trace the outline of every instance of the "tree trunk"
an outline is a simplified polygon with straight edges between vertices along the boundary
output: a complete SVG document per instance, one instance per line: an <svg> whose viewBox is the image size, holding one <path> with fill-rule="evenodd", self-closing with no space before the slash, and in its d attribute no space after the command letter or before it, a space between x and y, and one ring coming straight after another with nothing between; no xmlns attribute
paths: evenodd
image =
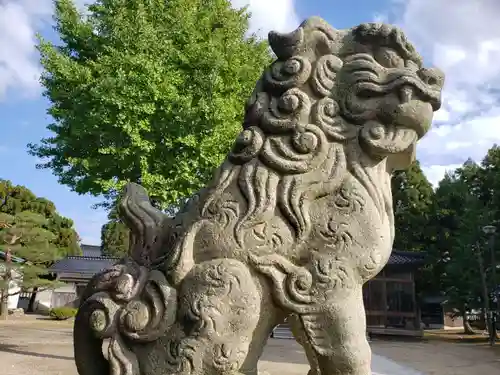
<svg viewBox="0 0 500 375"><path fill-rule="evenodd" d="M36 298L36 296L38 291L38 287L34 287L31 295L30 298L27 309L27 312L31 313L34 312L34 305Z"/></svg>
<svg viewBox="0 0 500 375"><path fill-rule="evenodd" d="M475 332L470 324L469 320L467 318L467 313L465 309L462 314L464 330L464 334L468 335L472 335L476 333Z"/></svg>
<svg viewBox="0 0 500 375"><path fill-rule="evenodd" d="M11 265L12 259L11 247L8 247L5 256L5 267L3 279L4 279L4 285L1 292L0 305L0 319L4 320L8 320L8 300L10 289L10 283L13 278ZM10 241L9 245L14 245L21 237L14 235Z"/></svg>
<svg viewBox="0 0 500 375"><path fill-rule="evenodd" d="M0 295L0 319L3 320L7 320L8 316L8 305L9 289L11 279L10 274L10 265L7 261L5 264L5 271L3 277L4 286L1 288Z"/></svg>
<svg viewBox="0 0 500 375"><path fill-rule="evenodd" d="M491 334L492 330L492 322L490 314L489 298L485 271L484 266L482 255L478 249L477 254L481 279L484 309L485 319L487 331Z"/></svg>
<svg viewBox="0 0 500 375"><path fill-rule="evenodd" d="M0 319L3 320L7 320L8 318L8 292L7 292L4 290L2 290L0 301Z"/></svg>

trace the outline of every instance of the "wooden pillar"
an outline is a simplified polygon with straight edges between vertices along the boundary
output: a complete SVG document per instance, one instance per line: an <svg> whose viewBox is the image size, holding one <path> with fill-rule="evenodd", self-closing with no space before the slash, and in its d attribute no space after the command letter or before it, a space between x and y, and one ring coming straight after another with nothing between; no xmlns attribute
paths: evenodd
<svg viewBox="0 0 500 375"><path fill-rule="evenodd" d="M383 306L383 317L384 327L387 326L387 321L388 317L387 314L388 310L387 291L387 281L384 274L384 278L381 280L382 286Z"/></svg>
<svg viewBox="0 0 500 375"><path fill-rule="evenodd" d="M420 330L420 314L419 312L420 310L417 303L416 294L415 276L415 272L411 270L410 276L411 274L412 288L412 299L414 308L413 308L415 316L414 326L415 330Z"/></svg>

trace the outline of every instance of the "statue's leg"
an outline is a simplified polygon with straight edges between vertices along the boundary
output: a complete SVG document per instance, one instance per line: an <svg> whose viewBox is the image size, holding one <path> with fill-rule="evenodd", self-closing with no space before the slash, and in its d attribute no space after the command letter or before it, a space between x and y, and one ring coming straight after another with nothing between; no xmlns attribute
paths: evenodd
<svg viewBox="0 0 500 375"><path fill-rule="evenodd" d="M149 375L157 374L200 375L249 374L256 373L256 360L248 356L258 357L260 341L265 342L272 328L266 329L264 322L266 317L273 309L267 310L264 301L266 297L258 278L252 274L244 263L231 259L219 259L196 264L181 283L178 301L179 306L177 320L168 335L155 345L155 351L148 353L148 370L142 372ZM160 373L157 368L163 368Z"/></svg>
<svg viewBox="0 0 500 375"><path fill-rule="evenodd" d="M306 349L311 351L308 356L315 362L321 375L371 375L371 350L366 337L366 320L361 286L348 290L342 290L337 294L332 292L328 301L320 313L298 316L310 347L306 345Z"/></svg>
<svg viewBox="0 0 500 375"><path fill-rule="evenodd" d="M295 339L303 348L306 354L310 367L308 375L319 375L319 370L317 357L316 353L310 343L307 336L302 324L300 317L296 314L292 314L288 319L291 329L293 335Z"/></svg>

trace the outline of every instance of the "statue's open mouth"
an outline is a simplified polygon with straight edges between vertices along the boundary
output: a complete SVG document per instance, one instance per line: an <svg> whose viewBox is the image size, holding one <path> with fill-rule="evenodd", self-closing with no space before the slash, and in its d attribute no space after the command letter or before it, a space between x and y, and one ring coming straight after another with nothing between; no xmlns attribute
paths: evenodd
<svg viewBox="0 0 500 375"><path fill-rule="evenodd" d="M415 74L403 74L391 79L387 79L379 83L373 76L369 78L365 75L364 79L360 79L352 86L350 98L355 97L359 100L351 100L348 107L355 110L361 119L369 113L371 108L380 108L376 113L376 119L387 126L394 126L398 128L412 129L416 132L419 138L423 137L430 128L433 111L439 110L441 103L441 86L437 81L435 85L426 83ZM375 104L377 100L383 101L385 105Z"/></svg>

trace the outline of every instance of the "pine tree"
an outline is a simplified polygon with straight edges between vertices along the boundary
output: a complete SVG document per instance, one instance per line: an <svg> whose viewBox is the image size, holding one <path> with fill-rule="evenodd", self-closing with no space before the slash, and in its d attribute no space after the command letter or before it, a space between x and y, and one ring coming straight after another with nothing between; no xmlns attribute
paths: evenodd
<svg viewBox="0 0 500 375"><path fill-rule="evenodd" d="M14 283L23 290L53 288L57 286L58 282L43 277L48 275L47 269L58 257L58 250L53 244L55 237L54 233L46 229L48 220L42 215L29 211L23 211L14 216L3 213L0 214L0 221L3 225L0 231L0 247L6 255L4 260L0 265L1 316L6 319L8 298L11 294L10 288ZM13 262L12 257L20 258L21 262Z"/></svg>
<svg viewBox="0 0 500 375"><path fill-rule="evenodd" d="M80 254L79 239L71 220L58 214L52 201L37 196L24 186L14 185L9 181L0 179L0 249L7 259L0 262L0 290L2 294L0 301L2 308L1 312L5 317L7 313L6 307L9 287L15 281L22 289L34 290L52 288L59 285L48 277L47 268L56 260L67 255ZM23 261L20 262L11 262L12 257Z"/></svg>

